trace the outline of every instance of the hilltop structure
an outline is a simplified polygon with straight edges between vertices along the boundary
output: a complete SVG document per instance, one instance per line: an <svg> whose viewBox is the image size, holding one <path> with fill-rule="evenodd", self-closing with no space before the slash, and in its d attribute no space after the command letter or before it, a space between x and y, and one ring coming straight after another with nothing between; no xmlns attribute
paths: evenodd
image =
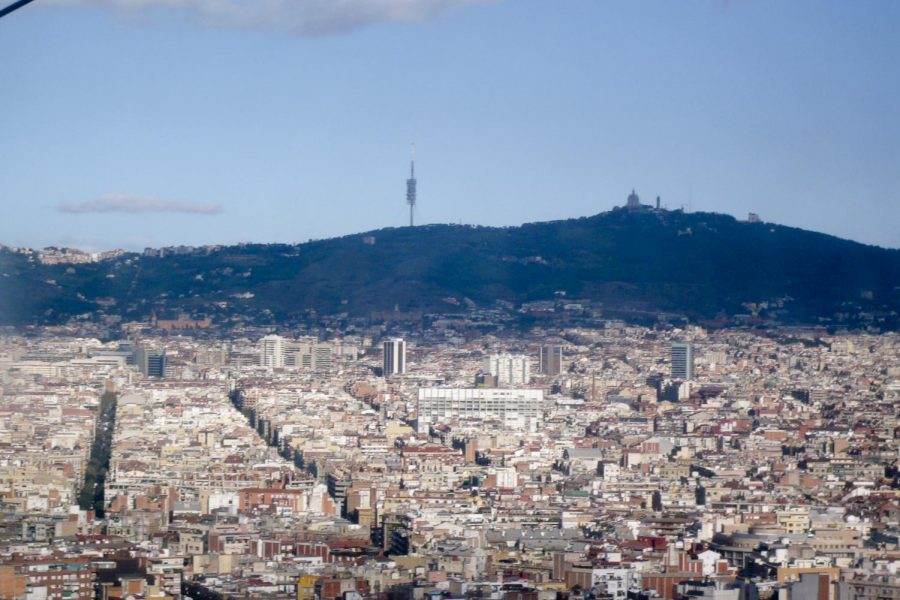
<svg viewBox="0 0 900 600"><path fill-rule="evenodd" d="M414 226L414 211L417 199L417 181L415 176L414 151L413 149L413 155L410 162L410 176L407 180L407 188L406 201L409 206L410 216L410 226Z"/></svg>
<svg viewBox="0 0 900 600"><path fill-rule="evenodd" d="M632 212L657 210L661 210L661 200L659 196L656 197L655 206L641 204L639 196L633 188L626 200L625 208Z"/></svg>

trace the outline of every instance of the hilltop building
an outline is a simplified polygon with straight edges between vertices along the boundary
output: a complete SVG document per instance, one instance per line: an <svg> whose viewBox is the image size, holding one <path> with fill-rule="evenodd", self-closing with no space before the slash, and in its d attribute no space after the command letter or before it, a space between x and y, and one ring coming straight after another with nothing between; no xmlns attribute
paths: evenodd
<svg viewBox="0 0 900 600"><path fill-rule="evenodd" d="M661 210L661 199L658 195L655 200L655 205L642 204L639 196L633 188L626 200L625 209L631 212Z"/></svg>
<svg viewBox="0 0 900 600"><path fill-rule="evenodd" d="M630 210L640 210L644 206L640 203L640 199L633 188L632 191L627 198L626 203L626 208Z"/></svg>

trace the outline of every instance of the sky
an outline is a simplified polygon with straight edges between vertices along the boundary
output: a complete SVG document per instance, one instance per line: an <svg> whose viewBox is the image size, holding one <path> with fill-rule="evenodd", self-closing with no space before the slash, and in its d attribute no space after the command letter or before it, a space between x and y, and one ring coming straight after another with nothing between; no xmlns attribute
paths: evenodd
<svg viewBox="0 0 900 600"><path fill-rule="evenodd" d="M253 242L300 242L407 224L405 185L413 142L419 191L415 222L504 226L592 215L622 204L633 187L647 204L658 195L667 207L726 213L743 219L752 211L763 219L891 248L900 246L900 3L894 0L291 0L38 0L0 20L0 243L16 246L68 246L91 250Z"/></svg>

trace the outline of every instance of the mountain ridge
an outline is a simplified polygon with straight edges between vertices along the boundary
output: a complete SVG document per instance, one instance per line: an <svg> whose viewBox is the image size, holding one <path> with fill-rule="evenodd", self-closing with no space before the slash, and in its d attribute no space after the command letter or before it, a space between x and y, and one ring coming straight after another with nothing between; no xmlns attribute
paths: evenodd
<svg viewBox="0 0 900 600"><path fill-rule="evenodd" d="M118 315L126 319L146 318L152 312L208 315L219 321L229 313L269 313L275 321L298 318L310 309L322 314L343 313L363 316L383 311L452 313L463 300L490 307L499 300L514 305L564 296L613 308L682 313L696 320L746 313L749 305L782 302L776 316L789 322L814 323L842 321L862 315L877 326L895 329L900 305L900 250L881 248L802 229L769 223L740 221L726 214L618 208L591 216L508 227L445 225L387 228L298 244L247 244L203 247L157 256L126 252L104 261L84 264L43 264L32 254L0 250L0 324L57 323L80 314Z"/></svg>

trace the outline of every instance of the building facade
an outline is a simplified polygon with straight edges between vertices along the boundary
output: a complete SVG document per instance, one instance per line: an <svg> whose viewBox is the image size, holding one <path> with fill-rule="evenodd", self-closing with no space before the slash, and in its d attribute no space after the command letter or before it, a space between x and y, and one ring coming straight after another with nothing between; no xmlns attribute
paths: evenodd
<svg viewBox="0 0 900 600"><path fill-rule="evenodd" d="M406 373L406 344L404 340L399 338L395 338L383 342L383 349L384 353L383 360L383 377L389 378L395 375Z"/></svg>
<svg viewBox="0 0 900 600"><path fill-rule="evenodd" d="M528 357L524 355L502 354L496 354L485 357L483 368L484 372L489 374L495 377L497 385L501 386L516 385L525 385L529 383L531 378L530 366L530 361Z"/></svg>
<svg viewBox="0 0 900 600"><path fill-rule="evenodd" d="M419 421L432 424L461 419L470 419L499 421L506 427L521 430L534 430L543 418L543 391L527 389L473 388L459 388L433 387L418 389L417 413Z"/></svg>
<svg viewBox="0 0 900 600"><path fill-rule="evenodd" d="M560 374L562 369L562 346L556 345L546 345L541 347L540 356L540 370L541 374L551 376Z"/></svg>
<svg viewBox="0 0 900 600"><path fill-rule="evenodd" d="M167 362L165 351L141 346L135 349L134 356L134 362L140 372L146 376L153 377L163 378L165 374Z"/></svg>
<svg viewBox="0 0 900 600"><path fill-rule="evenodd" d="M671 376L673 379L690 380L694 379L694 361L693 348L691 343L673 343L671 346Z"/></svg>

